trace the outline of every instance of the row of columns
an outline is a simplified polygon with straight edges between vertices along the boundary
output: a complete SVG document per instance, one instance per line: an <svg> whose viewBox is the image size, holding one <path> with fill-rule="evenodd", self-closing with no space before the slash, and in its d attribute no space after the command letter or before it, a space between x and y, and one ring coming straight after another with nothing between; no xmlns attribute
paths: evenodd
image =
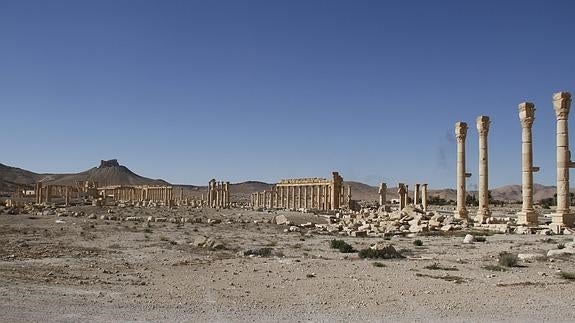
<svg viewBox="0 0 575 323"><path fill-rule="evenodd" d="M208 195L208 206L214 208L224 208L230 206L230 194L229 190L230 186L230 182L218 182L214 179L209 181L207 197Z"/></svg>
<svg viewBox="0 0 575 323"><path fill-rule="evenodd" d="M251 197L251 203L254 207L279 208L305 208L323 210L335 210L341 207L341 202L346 200L345 197L344 187L327 183L325 184L300 184L288 185L282 184L274 186L271 190L253 193ZM351 187L348 186L347 193L347 198L348 204L351 199Z"/></svg>
<svg viewBox="0 0 575 323"><path fill-rule="evenodd" d="M575 167L575 163L571 161L571 157L568 140L568 118L571 102L571 94L567 92L558 92L553 95L553 106L556 117L556 154L557 206L555 211L552 215L552 225L555 231L559 231L561 227L573 227L574 217L570 209L569 170ZM532 127L535 117L535 105L530 102L521 102L518 107L522 131L522 209L518 214L518 224L533 226L538 225L538 216L533 205L533 173L539 171L539 167L533 167ZM488 116L479 116L476 121L479 138L479 204L476 221L484 223L491 215L488 198L488 149L487 138L490 122ZM467 133L467 123L458 121L455 126L455 133L457 141L457 205L455 213L456 218L467 218L468 213L465 204L466 194L465 179L471 175L465 172L465 141Z"/></svg>
<svg viewBox="0 0 575 323"><path fill-rule="evenodd" d="M110 197L117 201L163 201L164 203L168 203L173 200L173 187L165 186L154 187L152 186L119 186L117 187L107 187L99 188L100 195L104 197Z"/></svg>
<svg viewBox="0 0 575 323"><path fill-rule="evenodd" d="M35 188L35 195L37 204L46 203L50 203L54 197L64 198L65 205L69 205L72 192L78 193L77 189L73 187L62 185L45 185L41 182L37 182Z"/></svg>
<svg viewBox="0 0 575 323"><path fill-rule="evenodd" d="M481 223L485 223L491 215L488 199L488 142L487 138L490 125L490 120L488 116L479 116L476 120L476 127L478 132L479 142L479 184L478 188L479 202L478 210L476 216L476 220ZM455 212L455 217L459 219L468 219L468 211L466 207L466 199L467 195L466 188L466 178L470 177L471 173L466 173L465 143L468 127L466 122L457 122L455 125L455 134L457 142L457 163L456 172L457 204Z"/></svg>
<svg viewBox="0 0 575 323"><path fill-rule="evenodd" d="M421 204L422 211L427 212L428 189L428 184L422 184L416 183L414 192L413 205L417 206ZM398 183L399 209L401 210L407 206L409 197L409 186L403 183ZM380 200L380 206L386 207L386 193L387 187L386 183L381 183L379 188Z"/></svg>

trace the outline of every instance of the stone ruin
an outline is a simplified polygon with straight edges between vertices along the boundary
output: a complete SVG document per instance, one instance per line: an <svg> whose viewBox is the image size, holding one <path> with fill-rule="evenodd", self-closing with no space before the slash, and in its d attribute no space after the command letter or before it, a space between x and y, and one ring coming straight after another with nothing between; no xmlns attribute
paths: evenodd
<svg viewBox="0 0 575 323"><path fill-rule="evenodd" d="M351 187L347 186L347 195L344 190L343 179L338 172L333 172L331 180L319 178L284 179L270 189L262 192L253 193L251 197L251 204L253 208L284 209L312 209L324 211L331 210L337 210L341 208L349 208L351 201Z"/></svg>
<svg viewBox="0 0 575 323"><path fill-rule="evenodd" d="M557 202L556 210L552 215L552 221L550 227L554 232L559 233L565 228L573 228L575 219L574 214L570 211L569 194L569 170L575 167L575 163L571 161L571 157L568 140L568 118L571 102L571 94L567 92L558 92L553 95L553 106L556 118ZM539 167L533 167L532 127L535 117L535 104L528 102L521 102L518 107L522 131L522 210L517 213L517 223L531 228L537 228L539 224L538 215L533 206L533 196L534 192L533 179L533 173L539 171ZM492 221L488 200L488 156L487 137L490 123L489 116L479 116L476 121L479 138L479 206L475 220L481 224L488 223ZM456 218L468 220L468 212L466 208L466 194L465 181L471 174L465 172L465 141L467 134L467 123L458 121L455 125L455 133L457 141L457 206L455 212Z"/></svg>

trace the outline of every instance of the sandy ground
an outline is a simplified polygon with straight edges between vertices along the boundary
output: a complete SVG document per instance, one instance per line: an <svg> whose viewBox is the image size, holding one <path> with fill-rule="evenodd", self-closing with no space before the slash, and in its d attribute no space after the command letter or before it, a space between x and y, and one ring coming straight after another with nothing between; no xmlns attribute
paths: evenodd
<svg viewBox="0 0 575 323"><path fill-rule="evenodd" d="M96 214L98 219L27 215L0 215L0 322L66 321L254 321L259 322L282 321L550 321L575 321L575 284L560 277L558 271L575 271L575 260L568 257L527 262L503 272L487 270L483 266L497 264L497 256L502 251L544 254L558 244L572 241L572 236L513 235L499 234L488 236L486 241L463 245L461 236L394 237L386 242L380 238L357 238L302 232L283 233L286 227L260 221L271 219L274 214L241 210L158 209L112 208L113 215L190 217L198 222L180 224L165 222L153 223L101 220L99 215L107 213L107 209L82 207L86 214ZM391 243L407 257L403 259L377 260L383 267L373 266L376 261L360 259L357 253L344 254L329 247L329 241L335 238L345 240L358 250L375 243ZM200 236L209 237L223 244L224 249L212 250L196 246L192 243ZM295 222L324 223L324 218L305 214L280 212ZM267 257L242 256L243 250L272 247L272 255ZM416 239L422 240L423 246L413 246ZM219 219L221 223L207 223L209 219ZM425 269L436 263L440 269Z"/></svg>

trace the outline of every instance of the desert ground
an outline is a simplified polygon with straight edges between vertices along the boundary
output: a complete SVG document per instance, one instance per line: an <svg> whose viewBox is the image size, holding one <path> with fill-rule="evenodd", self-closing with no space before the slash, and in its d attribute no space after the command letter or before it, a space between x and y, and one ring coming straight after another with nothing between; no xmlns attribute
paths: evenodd
<svg viewBox="0 0 575 323"><path fill-rule="evenodd" d="M560 276L559 272L573 272L575 261L569 256L546 257L547 251L574 240L572 235L508 234L480 233L473 229L438 235L396 235L385 239L370 237L359 238L334 234L320 234L310 229L290 233L286 226L274 224L272 218L282 213L294 224L327 222L325 216L284 211L260 212L245 209L173 208L134 208L78 206L68 208L64 214L36 214L0 215L0 320L6 322L71 321L254 321L259 322L282 321L575 321L575 284ZM344 240L358 250L377 244L391 244L406 258L396 259L361 259L357 252L343 253L329 247L332 239ZM534 259L521 260L516 267L498 267L498 256L502 251L525 254ZM133 216L161 218L167 222L124 221ZM470 232L486 240L464 245L463 236ZM177 219L187 218L189 222L171 223L170 219ZM421 240L422 246L413 245L415 240Z"/></svg>

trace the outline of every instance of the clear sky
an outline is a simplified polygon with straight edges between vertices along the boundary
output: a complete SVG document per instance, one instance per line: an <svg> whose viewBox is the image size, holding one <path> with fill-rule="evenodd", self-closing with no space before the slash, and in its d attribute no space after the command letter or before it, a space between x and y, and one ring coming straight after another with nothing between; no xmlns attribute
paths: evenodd
<svg viewBox="0 0 575 323"><path fill-rule="evenodd" d="M534 128L534 163L542 169L534 178L537 183L555 185L555 118L550 98L555 91L575 91L575 1L335 1L331 0L275 1L146 1L140 0L56 1L0 0L0 107L1 163L41 172L79 172L98 165L100 159L117 159L139 174L176 183L205 185L211 177L234 182L253 180L275 182L282 178L327 177L337 169L345 179L369 183L428 182L431 188L455 187L455 121L466 121L470 127L467 140L467 169L474 174L468 187L476 185L478 141L475 117L488 114L493 119L489 136L490 187L521 183L521 133L517 105L524 100L537 104ZM571 144L575 145L575 121L572 115Z"/></svg>

